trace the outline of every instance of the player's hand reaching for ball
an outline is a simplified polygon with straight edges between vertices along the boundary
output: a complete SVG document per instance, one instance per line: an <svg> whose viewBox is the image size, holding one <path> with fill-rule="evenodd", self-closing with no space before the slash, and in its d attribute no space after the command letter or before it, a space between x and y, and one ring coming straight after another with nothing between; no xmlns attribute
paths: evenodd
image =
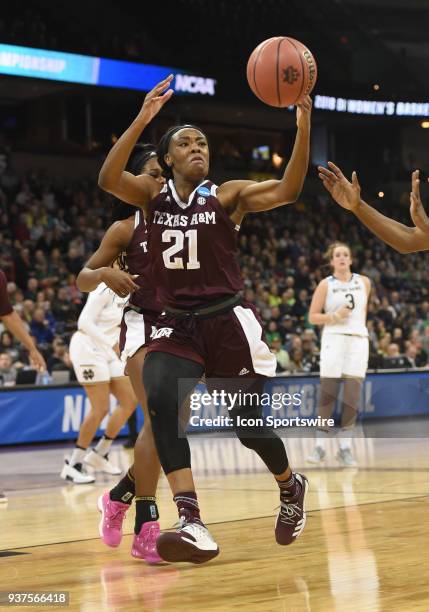
<svg viewBox="0 0 429 612"><path fill-rule="evenodd" d="M144 100L143 105L139 113L138 118L140 120L146 125L157 115L166 102L170 99L173 94L173 89L169 88L175 75L170 75L155 86L146 96Z"/></svg>
<svg viewBox="0 0 429 612"><path fill-rule="evenodd" d="M332 162L328 162L329 169L321 166L318 167L319 176L324 186L338 204L344 208L353 211L359 206L361 200L360 195L361 189L358 180L356 172L353 170L351 182L345 177L340 169Z"/></svg>
<svg viewBox="0 0 429 612"><path fill-rule="evenodd" d="M139 287L133 280L139 276L137 275L131 275L122 270L107 267L103 269L101 277L102 281L113 291L120 297L125 297L129 294L137 290Z"/></svg>
<svg viewBox="0 0 429 612"><path fill-rule="evenodd" d="M421 200L420 191L420 185L419 170L415 170L412 174L412 179L411 183L412 189L410 195L410 211L411 217L416 227L428 235L429 231L429 219L425 211Z"/></svg>
<svg viewBox="0 0 429 612"><path fill-rule="evenodd" d="M308 95L303 97L303 98L297 105L297 126L299 129L310 128L312 105L312 98Z"/></svg>

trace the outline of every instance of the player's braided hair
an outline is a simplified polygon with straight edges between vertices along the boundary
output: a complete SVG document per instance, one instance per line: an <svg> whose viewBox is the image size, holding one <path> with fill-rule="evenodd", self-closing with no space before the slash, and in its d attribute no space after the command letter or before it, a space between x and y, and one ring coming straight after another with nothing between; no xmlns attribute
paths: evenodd
<svg viewBox="0 0 429 612"><path fill-rule="evenodd" d="M190 124L179 125L173 126L167 130L167 131L161 138L158 144L157 148L158 160L161 167L163 171L164 176L168 179L173 178L173 174L172 170L165 161L165 156L168 152L170 143L172 138L174 134L183 129L188 128L194 129L202 133L207 140L207 137L203 130L197 126Z"/></svg>
<svg viewBox="0 0 429 612"><path fill-rule="evenodd" d="M137 176L141 173L145 165L151 158L156 157L156 147L152 144L137 143L134 147L127 164L125 170ZM136 213L136 207L124 202L117 198L113 198L112 207L112 222L124 220ZM125 252L121 252L115 261L121 270L127 271L126 262L126 256Z"/></svg>

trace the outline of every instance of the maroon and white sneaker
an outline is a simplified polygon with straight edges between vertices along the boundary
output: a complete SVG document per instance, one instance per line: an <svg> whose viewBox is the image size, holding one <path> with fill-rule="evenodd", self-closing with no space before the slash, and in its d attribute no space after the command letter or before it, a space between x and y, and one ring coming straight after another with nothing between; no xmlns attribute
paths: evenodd
<svg viewBox="0 0 429 612"><path fill-rule="evenodd" d="M294 474L297 488L297 493L293 496L288 496L281 492L280 497L280 510L276 520L275 529L275 535L277 543L281 545L288 545L294 542L296 538L300 536L306 524L305 497L308 490L308 479L303 475L297 473Z"/></svg>
<svg viewBox="0 0 429 612"><path fill-rule="evenodd" d="M156 541L156 548L159 555L164 561L173 562L188 562L199 564L209 561L219 554L219 550L218 546L205 526L199 522L193 522L191 514L185 511L180 517L179 526L176 532L166 532L159 535Z"/></svg>

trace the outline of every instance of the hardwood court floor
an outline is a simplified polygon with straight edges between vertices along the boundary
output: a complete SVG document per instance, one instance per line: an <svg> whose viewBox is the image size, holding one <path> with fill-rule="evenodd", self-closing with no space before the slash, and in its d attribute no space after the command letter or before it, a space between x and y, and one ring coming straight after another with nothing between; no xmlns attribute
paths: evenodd
<svg viewBox="0 0 429 612"><path fill-rule="evenodd" d="M64 484L58 477L65 449L54 448L11 450L0 452L0 482L9 494L9 503L0 507L0 590L66 590L70 592L70 609L86 612L132 610L155 611L256 611L260 612L337 611L429 611L429 451L426 439L376 439L355 441L355 449L360 461L360 469L341 470L331 458L323 468L309 468L304 462L312 447L311 440L293 440L288 443L292 464L306 472L310 482L307 526L301 538L289 548L275 545L272 529L279 495L258 459L234 440L193 436L193 458L203 516L222 549L218 558L203 566L182 564L151 567L130 557L132 509L127 517L124 540L118 550L106 548L98 538L98 513L95 509L97 495L116 480L101 476L97 484L78 487ZM170 528L177 518L166 481L161 480L159 496L162 528ZM125 468L131 455L117 446L111 457ZM336 450L333 441L328 454L332 458Z"/></svg>

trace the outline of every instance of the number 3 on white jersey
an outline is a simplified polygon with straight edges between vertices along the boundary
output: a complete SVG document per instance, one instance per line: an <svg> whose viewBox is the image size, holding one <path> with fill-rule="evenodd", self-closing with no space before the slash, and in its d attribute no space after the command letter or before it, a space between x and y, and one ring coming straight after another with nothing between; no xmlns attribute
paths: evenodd
<svg viewBox="0 0 429 612"><path fill-rule="evenodd" d="M174 257L175 254L183 250L185 238L188 238L188 250L189 260L186 264L186 269L199 269L200 265L197 254L197 230L193 229L185 232L185 233L180 230L165 230L162 234L162 242L170 242L175 241L174 244L163 252L163 258L166 268L171 269L184 269L183 257Z"/></svg>

